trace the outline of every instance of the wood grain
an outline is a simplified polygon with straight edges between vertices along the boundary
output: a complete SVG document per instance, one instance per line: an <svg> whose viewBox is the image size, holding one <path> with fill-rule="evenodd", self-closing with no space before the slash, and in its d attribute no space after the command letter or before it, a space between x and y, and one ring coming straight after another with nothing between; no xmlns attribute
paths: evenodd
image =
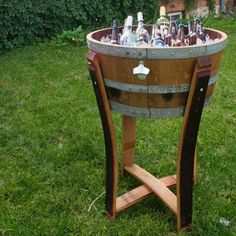
<svg viewBox="0 0 236 236"><path fill-rule="evenodd" d="M198 157L198 147L199 145L197 141L195 148L194 157L194 168L193 179L195 185L197 182L197 171Z"/></svg>
<svg viewBox="0 0 236 236"><path fill-rule="evenodd" d="M188 92L176 93L171 94L171 98L170 99L166 99L165 94L164 95L160 94L146 93L138 93L122 91L120 90L106 87L107 95L108 93L109 100L120 104L136 107L147 108L174 108L187 105L186 104L187 99L188 95ZM214 90L215 84L215 83L211 85L209 85L207 91L206 98L210 98L212 95Z"/></svg>
<svg viewBox="0 0 236 236"><path fill-rule="evenodd" d="M152 190L154 194L158 196L166 205L169 209L177 215L177 200L175 194L168 189L164 183L163 183L155 177L148 172L137 165L135 164L132 165L123 167L125 170L132 175L138 179Z"/></svg>
<svg viewBox="0 0 236 236"><path fill-rule="evenodd" d="M136 120L135 118L123 115L122 118L122 170L125 165L130 165L134 163L135 148L136 132Z"/></svg>
<svg viewBox="0 0 236 236"><path fill-rule="evenodd" d="M153 193L151 189L147 186L146 185L142 185L122 195L117 198L116 207L116 211L119 212L137 203L148 196ZM158 179L167 187L170 187L175 186L176 182L176 177L174 174L173 176L169 176Z"/></svg>
<svg viewBox="0 0 236 236"><path fill-rule="evenodd" d="M113 124L111 112L105 88L104 83L96 53L89 51L87 55L87 59L89 62L89 68L90 74L93 84L93 86L99 110L102 123L106 152L106 201L105 199L106 209L107 213L110 218L115 218L116 210L117 185L118 179L117 166L118 168L117 159L117 148L115 130Z"/></svg>
<svg viewBox="0 0 236 236"><path fill-rule="evenodd" d="M177 171L177 201L178 205L177 224L177 229L179 230L188 229L192 221L192 198L194 174L194 162L196 151L196 145L199 126L203 107L210 75L211 69L211 58L207 57L207 58L204 57L197 60L189 93L186 106L182 128L179 144L178 152Z"/></svg>
<svg viewBox="0 0 236 236"><path fill-rule="evenodd" d="M192 79L192 75L194 71L196 60L196 58L174 59L143 59L144 66L150 68L150 72L145 80L139 80L136 75L133 74L133 68L138 66L140 62L140 59L125 58L105 55L99 54L99 61L101 65L101 70L103 74L104 78L111 80L125 83L141 85L145 86L150 85L169 85L190 84ZM218 74L221 60L223 53L221 50L221 52L211 55L212 61L211 72L211 76Z"/></svg>

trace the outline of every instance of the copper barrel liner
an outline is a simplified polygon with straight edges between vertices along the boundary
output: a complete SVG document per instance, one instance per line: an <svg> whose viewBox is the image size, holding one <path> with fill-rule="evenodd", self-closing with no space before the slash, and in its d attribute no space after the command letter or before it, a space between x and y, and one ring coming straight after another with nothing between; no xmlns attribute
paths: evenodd
<svg viewBox="0 0 236 236"><path fill-rule="evenodd" d="M205 32L209 35L211 39L218 39L208 44L183 47L144 48L132 47L127 47L100 42L101 37L111 33L111 29L103 29L91 33L87 35L88 48L97 53L104 80L111 109L127 116L149 118L168 118L181 116L184 114L185 106L191 81L197 58L206 56L210 56L212 62L211 75L206 96L205 105L209 103L216 82L218 78L218 73L223 52L226 43L227 37L225 33L211 29L205 29Z"/></svg>

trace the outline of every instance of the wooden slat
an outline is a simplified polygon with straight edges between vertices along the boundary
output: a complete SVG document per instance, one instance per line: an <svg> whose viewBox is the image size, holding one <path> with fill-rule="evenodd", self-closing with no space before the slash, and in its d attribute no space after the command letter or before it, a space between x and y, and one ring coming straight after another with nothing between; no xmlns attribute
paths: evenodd
<svg viewBox="0 0 236 236"><path fill-rule="evenodd" d="M151 189L145 185L142 185L138 187L118 197L116 203L116 212L119 212L131 206L140 201L148 196L154 192ZM172 175L174 176L169 176L159 179L165 186L170 187L174 186L176 183L176 175Z"/></svg>
<svg viewBox="0 0 236 236"><path fill-rule="evenodd" d="M119 212L130 206L135 204L136 203L140 201L151 194L152 192L152 190L146 186L144 185L142 185L138 187L118 197L116 203L116 212Z"/></svg>
<svg viewBox="0 0 236 236"><path fill-rule="evenodd" d="M118 175L117 171L118 166L117 159L117 148L115 130L113 123L111 112L106 92L105 88L102 74L97 56L98 55L90 50L87 55L87 59L90 63L89 64L89 68L90 74L93 84L93 86L99 110L103 128L104 137L106 152L106 201L105 199L107 215L112 219L115 219L116 209L117 185L118 181Z"/></svg>
<svg viewBox="0 0 236 236"><path fill-rule="evenodd" d="M194 172L193 176L194 174L193 179L195 185L197 182L197 170L198 156L198 142L197 142L195 147L194 160Z"/></svg>
<svg viewBox="0 0 236 236"><path fill-rule="evenodd" d="M125 168L124 169L132 175L134 176L142 182L152 190L154 194L155 194L166 204L169 209L177 215L177 199L174 193L169 190L166 186L166 185L142 168L135 164L132 165L123 167Z"/></svg>
<svg viewBox="0 0 236 236"><path fill-rule="evenodd" d="M157 180L161 181L164 185L165 184L166 187L171 187L176 185L176 175L174 175L170 176L163 177Z"/></svg>
<svg viewBox="0 0 236 236"><path fill-rule="evenodd" d="M192 197L194 177L194 161L196 164L196 153L197 149L196 146L198 131L200 123L202 111L209 81L209 79L211 72L211 57L202 57L197 59L187 101L185 111L181 134L180 138L178 151L177 172L177 184L176 188L177 192L177 201L178 211L177 218L178 230L184 230L189 228L192 221Z"/></svg>
<svg viewBox="0 0 236 236"><path fill-rule="evenodd" d="M135 148L136 128L136 120L135 118L123 115L122 118L122 173L123 171L123 166L133 164L134 160Z"/></svg>

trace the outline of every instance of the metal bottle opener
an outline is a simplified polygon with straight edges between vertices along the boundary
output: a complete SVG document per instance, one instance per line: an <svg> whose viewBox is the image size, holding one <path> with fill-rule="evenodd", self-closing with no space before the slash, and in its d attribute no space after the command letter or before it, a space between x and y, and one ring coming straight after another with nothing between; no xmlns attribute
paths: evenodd
<svg viewBox="0 0 236 236"><path fill-rule="evenodd" d="M141 80L145 80L150 71L150 69L144 66L144 65L143 61L140 61L138 66L134 68L133 69L133 74L139 76L137 77Z"/></svg>

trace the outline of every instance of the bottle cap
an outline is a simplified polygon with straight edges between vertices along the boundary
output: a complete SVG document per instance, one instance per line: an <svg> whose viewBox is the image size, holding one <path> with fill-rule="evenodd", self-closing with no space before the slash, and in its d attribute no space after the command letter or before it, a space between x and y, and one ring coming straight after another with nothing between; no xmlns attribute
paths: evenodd
<svg viewBox="0 0 236 236"><path fill-rule="evenodd" d="M143 13L142 12L138 12L137 14L137 18L138 22L141 21L143 21Z"/></svg>
<svg viewBox="0 0 236 236"><path fill-rule="evenodd" d="M160 16L166 16L166 10L165 6L161 6L160 9Z"/></svg>
<svg viewBox="0 0 236 236"><path fill-rule="evenodd" d="M127 23L126 21L127 25L128 26L132 26L133 18L132 16L128 16L127 19Z"/></svg>

